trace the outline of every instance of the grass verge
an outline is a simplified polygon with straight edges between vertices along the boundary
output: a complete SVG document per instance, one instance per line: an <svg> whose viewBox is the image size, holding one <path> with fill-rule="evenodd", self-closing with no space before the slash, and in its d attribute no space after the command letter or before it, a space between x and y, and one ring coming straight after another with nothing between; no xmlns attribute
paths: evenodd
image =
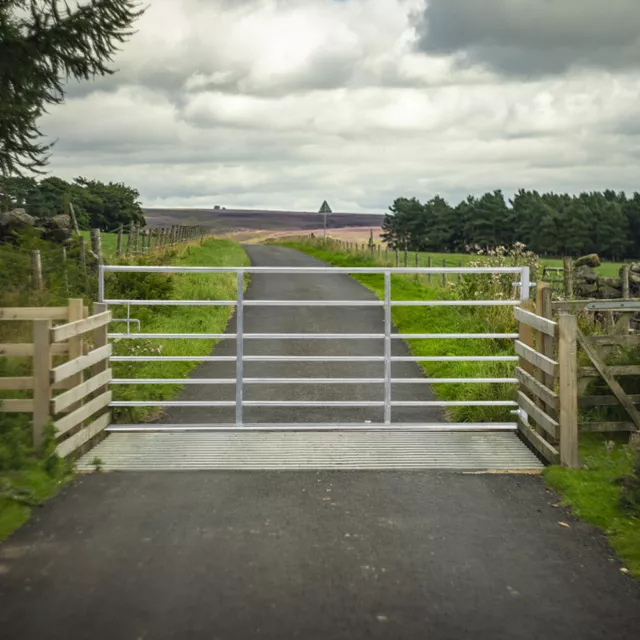
<svg viewBox="0 0 640 640"><path fill-rule="evenodd" d="M621 488L617 480L622 476L632 473L633 463L633 455L625 443L624 437L608 436L593 434L582 434L580 438L580 453L585 465L582 469L568 469L556 466L545 468L544 476L549 486L561 494L564 504L570 507L576 516L587 522L596 526L605 532L613 549L624 562L629 570L636 578L640 578L640 518L625 512L621 507Z"/></svg>

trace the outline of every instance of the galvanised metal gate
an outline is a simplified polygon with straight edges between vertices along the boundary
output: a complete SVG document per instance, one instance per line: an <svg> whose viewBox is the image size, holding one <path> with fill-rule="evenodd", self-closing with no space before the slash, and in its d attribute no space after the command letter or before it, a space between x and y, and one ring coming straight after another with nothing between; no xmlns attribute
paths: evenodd
<svg viewBox="0 0 640 640"><path fill-rule="evenodd" d="M516 362L517 356L473 356L392 357L391 341L409 339L518 339L518 333L402 334L392 332L391 308L402 306L517 306L530 297L529 267L431 268L240 267L120 266L101 266L99 274L99 300L107 305L125 306L127 310L126 332L109 334L110 339L201 339L236 340L236 353L234 357L213 355L191 356L112 356L111 360L116 362L181 361L235 361L235 378L135 379L114 379L111 384L203 384L235 386L235 401L113 401L112 407L235 407L235 424L126 425L128 430L254 430L258 431L315 430L386 430L399 428L405 430L516 431L517 422L489 423L392 423L393 407L513 406L513 413L517 413L517 403L513 401L393 401L391 385L405 383L458 383L462 384L489 383L518 384L517 378L392 378L393 362ZM258 306L297 307L301 306L334 307L382 307L384 311L384 333L248 333L243 330L244 308ZM244 274L267 274L285 276L291 274L382 274L384 278L384 300L247 300L244 294ZM105 273L236 274L237 296L235 300L130 300L105 298ZM416 275L440 274L513 274L514 299L472 300L392 300L392 275ZM177 334L131 332L131 307L146 306L236 306L236 332ZM288 384L383 384L384 394L377 401L244 401L244 390L247 385ZM246 423L243 417L244 407L377 407L384 408L384 422L359 424L312 424ZM384 378L294 378L244 377L245 362L286 362L291 361L384 362ZM244 354L245 340L359 340L380 339L382 348L379 356L252 356Z"/></svg>

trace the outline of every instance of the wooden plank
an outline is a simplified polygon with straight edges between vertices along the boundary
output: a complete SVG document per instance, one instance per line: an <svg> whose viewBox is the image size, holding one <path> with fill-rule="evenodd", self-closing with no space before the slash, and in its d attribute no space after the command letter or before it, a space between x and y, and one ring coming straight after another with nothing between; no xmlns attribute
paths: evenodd
<svg viewBox="0 0 640 640"><path fill-rule="evenodd" d="M56 431L56 437L59 437L85 420L89 418L101 409L107 406L112 401L112 392L109 391L88 402L75 411L56 421L54 424Z"/></svg>
<svg viewBox="0 0 640 640"><path fill-rule="evenodd" d="M515 374L519 381L524 387L550 407L557 409L558 407L558 396L556 393L549 389L541 382L532 376L520 367L516 367Z"/></svg>
<svg viewBox="0 0 640 640"><path fill-rule="evenodd" d="M0 308L0 320L40 320L44 319L55 320L67 320L67 307L15 307L13 308Z"/></svg>
<svg viewBox="0 0 640 640"><path fill-rule="evenodd" d="M91 378L85 382L56 397L52 401L52 412L56 414L62 411L71 405L83 399L88 395L108 383L112 378L112 371L109 369Z"/></svg>
<svg viewBox="0 0 640 640"><path fill-rule="evenodd" d="M580 468L578 449L578 410L577 341L578 330L576 315L561 313L559 317L559 350L558 354L559 368L559 407L560 443L559 447L561 464L570 468Z"/></svg>
<svg viewBox="0 0 640 640"><path fill-rule="evenodd" d="M552 337L556 335L558 325L554 322L536 314L521 308L515 306L515 319L543 333Z"/></svg>
<svg viewBox="0 0 640 640"><path fill-rule="evenodd" d="M615 378L612 372L613 367L607 367L596 350L584 337L581 331L576 328L578 342L596 368L598 372L605 381L613 393L618 399L635 425L637 429L640 429L640 414L636 409L633 403L629 398L627 394Z"/></svg>
<svg viewBox="0 0 640 640"><path fill-rule="evenodd" d="M612 395L606 395L592 395L579 397L579 406L585 408L597 406L617 406L620 404L618 399ZM640 404L640 394L632 395L628 394L629 399L636 405Z"/></svg>
<svg viewBox="0 0 640 640"><path fill-rule="evenodd" d="M631 376L640 375L640 365L615 365L607 367L609 374L613 376ZM580 377L588 378L599 377L600 373L596 367L588 366L579 367L579 373Z"/></svg>
<svg viewBox="0 0 640 640"><path fill-rule="evenodd" d="M635 431L635 425L631 422L588 422L579 424L579 430L583 432L626 432Z"/></svg>
<svg viewBox="0 0 640 640"><path fill-rule="evenodd" d="M68 318L70 322L75 322L81 320L85 317L85 311L83 301L80 297L75 299L69 299L68 304ZM75 336L68 339L69 351L69 362L84 355L84 341L82 336ZM82 371L66 379L64 382L69 382L69 389L81 385L84 381L84 374ZM82 403L68 407L70 413L80 407Z"/></svg>
<svg viewBox="0 0 640 640"><path fill-rule="evenodd" d="M559 433L559 424L550 417L522 392L518 390L517 395L518 406L523 410L540 426L555 439L558 439Z"/></svg>
<svg viewBox="0 0 640 640"><path fill-rule="evenodd" d="M67 339L87 333L93 330L108 324L112 318L112 313L108 311L103 313L62 325L53 329L51 334L52 338L52 342L60 342Z"/></svg>
<svg viewBox="0 0 640 640"><path fill-rule="evenodd" d="M2 399L0 402L0 413L20 413L24 412L28 413L32 413L34 408L34 402L30 399Z"/></svg>
<svg viewBox="0 0 640 640"><path fill-rule="evenodd" d="M59 444L56 449L57 456L66 457L88 442L108 426L111 422L111 413L108 412L98 418L93 422L77 433L71 436Z"/></svg>
<svg viewBox="0 0 640 640"><path fill-rule="evenodd" d="M110 357L112 349L110 344L93 350L86 355L58 366L52 370L52 381L57 382L86 369L89 367Z"/></svg>
<svg viewBox="0 0 640 640"><path fill-rule="evenodd" d="M519 340L525 345L533 349L534 345L534 335L532 327L523 323L518 323ZM528 372L532 374L534 373L534 367L529 361L521 357L519 362L520 366ZM533 307L533 303L531 300L527 300L522 303L523 309L530 312Z"/></svg>
<svg viewBox="0 0 640 640"><path fill-rule="evenodd" d="M539 314L548 319L552 319L553 315L552 300L552 288L543 284L540 291L541 303ZM556 344L556 338L547 335L543 335L542 346L541 352L550 359L554 359L554 352ZM555 377L545 373L543 379L545 386L550 389L554 389ZM556 417L554 413L551 413L552 417Z"/></svg>
<svg viewBox="0 0 640 640"><path fill-rule="evenodd" d="M632 335L617 335L593 336L585 337L592 345L596 346L636 346L640 345L640 334L634 334Z"/></svg>
<svg viewBox="0 0 640 640"><path fill-rule="evenodd" d="M524 423L520 417L518 420L518 428L522 434L540 454L547 461L552 464L559 464L560 460L559 452L549 443L529 426Z"/></svg>
<svg viewBox="0 0 640 640"><path fill-rule="evenodd" d="M0 356L5 357L31 357L34 353L34 348L33 344L23 343L17 343L15 344L0 344ZM51 347L51 354L55 356L64 355L68 354L68 348L67 344L53 344Z"/></svg>
<svg viewBox="0 0 640 640"><path fill-rule="evenodd" d="M632 309L624 306L623 302L640 302L640 299L631 299L622 301L621 299L587 299L583 300L575 300L553 301L553 310L557 312L568 311L581 311L585 310L586 305L590 303L600 303L607 306L607 311L616 311L637 312L637 309ZM597 310L588 310L592 312Z"/></svg>
<svg viewBox="0 0 640 640"><path fill-rule="evenodd" d="M532 348L526 345L517 339L514 344L514 347L517 354L531 364L537 367L550 375L555 376L557 372L557 363L544 355L539 353Z"/></svg>
<svg viewBox="0 0 640 640"><path fill-rule="evenodd" d="M32 425L33 443L35 447L39 447L44 439L44 429L50 419L50 402L52 394L50 375L52 360L50 345L51 320L34 320L33 325L33 339L34 345L33 366L34 388L33 400L34 404Z"/></svg>
<svg viewBox="0 0 640 640"><path fill-rule="evenodd" d="M0 377L0 390L28 390L33 389L34 383L34 377L8 377L4 378Z"/></svg>

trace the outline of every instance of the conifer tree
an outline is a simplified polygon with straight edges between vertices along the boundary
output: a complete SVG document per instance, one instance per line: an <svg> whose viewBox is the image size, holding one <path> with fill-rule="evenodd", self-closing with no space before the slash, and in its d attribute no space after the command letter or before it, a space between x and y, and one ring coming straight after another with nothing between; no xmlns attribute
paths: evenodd
<svg viewBox="0 0 640 640"><path fill-rule="evenodd" d="M79 81L114 73L109 65L119 45L133 35L132 26L144 11L136 0L80 0L68 3L64 0L0 0L0 174L5 180L11 176L42 172L47 163L52 145L44 141L37 122L48 106L63 103L66 83L70 78Z"/></svg>

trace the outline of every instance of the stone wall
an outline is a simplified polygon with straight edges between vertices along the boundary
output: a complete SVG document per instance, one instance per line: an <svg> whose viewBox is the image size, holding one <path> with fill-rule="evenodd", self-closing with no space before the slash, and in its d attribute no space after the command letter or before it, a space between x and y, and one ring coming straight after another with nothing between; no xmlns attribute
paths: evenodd
<svg viewBox="0 0 640 640"><path fill-rule="evenodd" d="M598 275L596 269L601 263L596 253L576 259L573 265L574 291L577 298L613 299L623 297L623 267L621 269L618 277L606 277ZM640 263L630 263L629 268L629 295L633 298L640 297Z"/></svg>

